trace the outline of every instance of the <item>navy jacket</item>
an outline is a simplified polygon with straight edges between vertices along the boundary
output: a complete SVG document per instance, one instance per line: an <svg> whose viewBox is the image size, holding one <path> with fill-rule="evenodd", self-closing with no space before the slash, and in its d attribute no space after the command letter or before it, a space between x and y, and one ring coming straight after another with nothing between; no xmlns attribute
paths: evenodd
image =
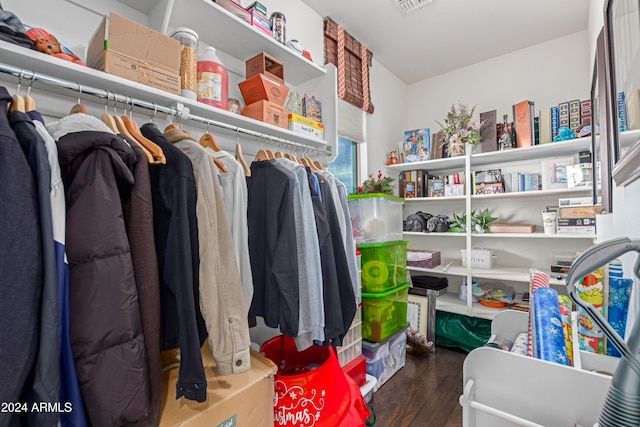
<svg viewBox="0 0 640 427"><path fill-rule="evenodd" d="M205 400L207 383L200 350L207 336L206 327L199 306L199 245L196 212L196 184L190 159L167 140L154 124L146 124L141 127L143 135L161 147L167 160L166 165L157 165L149 169L153 204L154 233L160 280L160 294L162 314L162 349L180 348L180 370L177 383L176 398L183 397L201 402Z"/></svg>

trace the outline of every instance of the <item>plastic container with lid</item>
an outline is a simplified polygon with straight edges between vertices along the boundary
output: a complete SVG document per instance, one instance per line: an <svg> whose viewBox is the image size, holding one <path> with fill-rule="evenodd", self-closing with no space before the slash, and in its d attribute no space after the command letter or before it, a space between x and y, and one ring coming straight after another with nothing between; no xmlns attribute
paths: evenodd
<svg viewBox="0 0 640 427"><path fill-rule="evenodd" d="M170 36L178 41L182 44L181 55L180 73L181 79L181 92L182 96L192 99L197 99L197 64L198 60L197 55L197 46L199 38L196 32L188 28L182 27L178 27Z"/></svg>
<svg viewBox="0 0 640 427"><path fill-rule="evenodd" d="M197 101L223 109L228 109L228 73L222 62L216 54L216 49L212 47L207 47L205 52L197 62Z"/></svg>
<svg viewBox="0 0 640 427"><path fill-rule="evenodd" d="M348 205L352 220L352 227L354 238L357 244L384 242L399 240L403 239L403 207L404 199L385 194L377 193L369 194L356 194L348 196Z"/></svg>

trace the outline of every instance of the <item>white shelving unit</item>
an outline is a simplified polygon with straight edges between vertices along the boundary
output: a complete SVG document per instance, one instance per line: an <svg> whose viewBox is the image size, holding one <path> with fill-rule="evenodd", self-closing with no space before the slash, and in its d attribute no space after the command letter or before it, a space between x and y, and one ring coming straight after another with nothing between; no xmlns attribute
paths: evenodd
<svg viewBox="0 0 640 427"><path fill-rule="evenodd" d="M299 92L313 93L323 104L324 140L322 140L236 114L116 76L46 55L8 43L0 41L0 63L24 70L24 76L28 77L32 72L76 83L81 87L88 86L127 96L166 107L178 106L189 113L183 114L183 119L188 119L188 114L203 117L229 126L231 130L214 129L232 138L238 138L244 143L258 145L265 144L265 139L243 136L231 129L244 129L283 141L293 142L303 149L307 147L319 153L320 161L332 160L337 154L337 70L333 65L320 66L295 53L285 46L255 29L246 23L209 0L153 0L137 2L120 1L148 15L152 23L159 23L155 27L162 26L162 22L177 26L188 26L197 30L201 41L214 45L232 57L242 62L264 51L281 60L285 65L285 82L294 85ZM47 85L37 82L32 85L34 89L75 99L79 95L66 88ZM92 97L82 96L83 103L105 103ZM0 80L16 83L15 77L0 73ZM27 77L21 82L25 87L30 83Z"/></svg>
<svg viewBox="0 0 640 427"><path fill-rule="evenodd" d="M524 192L515 192L486 195L473 195L471 177L474 170L540 165L542 160L555 157L576 156L579 151L589 150L591 146L591 137L571 140L503 151L483 153L467 153L463 156L387 166L392 174L410 170L425 170L434 175L444 175L464 171L466 178L466 196L432 198L426 197L407 199L404 205L404 217L418 210L435 215L439 214L451 217L452 212L461 213L488 208L491 215L499 217L498 222L537 224L538 231L531 233L417 233L404 233L405 238L410 239L409 248L418 249L441 250L441 265L431 269L408 267L413 274L428 274L449 278L449 293L437 298L435 306L438 310L488 319L492 319L503 310L488 307L472 302L470 286L467 290L467 301L458 300L458 287L464 282L470 283L474 278L483 284L512 286L518 293L528 289L531 268L549 272L552 257L556 252L564 255L585 250L595 242L596 235L549 235L542 232L541 212L545 206L558 205L558 198L588 196L592 194L592 187L565 188ZM471 249L479 247L493 250L497 260L491 269L468 268L462 266L460 250L467 249L467 265L471 265L470 259ZM551 284L564 293L565 281L557 275L551 275Z"/></svg>
<svg viewBox="0 0 640 427"><path fill-rule="evenodd" d="M530 427L579 425L593 427L597 421L611 382L611 376L594 371L614 373L618 359L607 356L581 352L582 369L562 365L487 347L482 347L471 351L465 360L463 378L464 390L459 400L463 410L463 427L489 427L524 426ZM492 334L514 340L518 333L528 331L528 314L506 309L492 320Z"/></svg>

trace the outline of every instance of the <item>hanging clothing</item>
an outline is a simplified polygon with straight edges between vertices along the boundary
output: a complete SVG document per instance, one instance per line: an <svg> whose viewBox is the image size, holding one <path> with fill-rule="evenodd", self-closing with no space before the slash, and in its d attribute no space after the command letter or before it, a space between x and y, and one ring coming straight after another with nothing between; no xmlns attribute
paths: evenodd
<svg viewBox="0 0 640 427"><path fill-rule="evenodd" d="M135 142L121 136L129 142L136 156L137 162L133 171L135 181L131 189L131 196L124 205L124 219L130 246L136 284L140 306L142 326L147 359L150 393L150 400L147 417L138 421L135 425L140 426L157 426L159 422L163 395L161 349L160 289L158 273L158 267L153 230L153 213L148 160L142 148Z"/></svg>
<svg viewBox="0 0 640 427"><path fill-rule="evenodd" d="M322 200L325 210L330 230L335 266L338 279L337 285L338 289L342 322L342 330L336 337L327 337L327 340L331 339L333 344L338 346L342 344L342 339L347 332L354 318L357 309L353 284L352 284L344 245L340 225L340 216L336 205L339 201L333 197L327 181L320 174L320 185L323 196Z"/></svg>
<svg viewBox="0 0 640 427"><path fill-rule="evenodd" d="M294 208L294 224L296 231L296 242L299 266L298 271L299 293L299 317L298 334L295 338L297 349L301 351L311 346L314 340L324 341L324 301L322 287L322 277L320 259L320 251L314 215L310 189L308 183L307 171L304 166L285 158L275 159L275 167L288 174L294 190L293 194Z"/></svg>
<svg viewBox="0 0 640 427"><path fill-rule="evenodd" d="M220 375L234 374L247 371L250 367L250 340L244 295L234 251L218 170L208 152L187 134L177 128L165 133L166 139L190 158L196 182L197 195L196 210L198 222L199 251L200 255L200 307L207 326L210 347L216 363L216 372Z"/></svg>
<svg viewBox="0 0 640 427"><path fill-rule="evenodd" d="M122 203L128 199L134 179L131 171L137 160L131 148L123 139L112 134L99 120L84 114L73 114L47 126L58 145L60 164L67 197L67 253L70 265L71 340L84 402L92 426L119 426L134 422L146 416L149 403L149 389L147 363L138 299L128 239L123 218ZM102 127L106 130L97 132L90 129Z"/></svg>
<svg viewBox="0 0 640 427"><path fill-rule="evenodd" d="M275 167L275 160L265 160L258 162L252 162L248 193L249 250L254 281L254 295L249 313L253 316L263 317L265 324L273 328L280 328L281 332L292 337L297 336L299 321L299 299L297 239L294 224L293 186L287 175Z"/></svg>
<svg viewBox="0 0 640 427"><path fill-rule="evenodd" d="M21 147L9 123L6 112L11 97L5 87L0 87L0 135L0 214L0 237L5 249L0 260L0 273L2 277L0 308L4 320L0 329L0 376L4 385L0 388L0 402L20 402L21 393L28 375L33 367L37 353L40 310L40 297L43 277L42 254L42 245L35 180ZM18 425L18 414L0 413L0 426Z"/></svg>
<svg viewBox="0 0 640 427"><path fill-rule="evenodd" d="M227 173L219 174L223 192L227 215L230 225L236 257L244 291L245 305L248 311L253 295L253 280L249 255L248 246L247 205L247 187L245 175L243 167L232 155L225 151L216 152L211 147L205 147L208 153L221 161L228 169Z"/></svg>
<svg viewBox="0 0 640 427"><path fill-rule="evenodd" d="M343 232L343 242L345 246L346 257L350 276L354 290L354 294L357 295L361 292L358 281L359 269L356 253L356 245L351 224L351 217L348 205L348 194L345 184L334 177L334 181L337 187L339 198L339 202L345 221L346 228Z"/></svg>
<svg viewBox="0 0 640 427"><path fill-rule="evenodd" d="M45 144L28 115L24 112L14 111L9 114L10 123L30 165L36 184L36 191L38 202L44 274L42 281L40 316L39 343L32 380L31 389L24 391L24 402L58 402L60 391L60 352L58 340L58 324L59 320L57 270L53 232L53 225L51 199L51 168ZM31 425L56 427L60 418L57 412L29 412L27 416Z"/></svg>
<svg viewBox="0 0 640 427"><path fill-rule="evenodd" d="M180 348L180 364L179 375L176 387L176 399L183 397L200 402L205 401L207 384L200 349L208 335L200 309L199 282L199 258L198 227L196 215L196 187L191 162L180 150L170 144L154 124L148 123L141 127L142 134L162 148L167 161L166 165L158 165L149 169L153 204L154 233L159 272L161 304L162 349Z"/></svg>
<svg viewBox="0 0 640 427"><path fill-rule="evenodd" d="M69 268L65 251L65 228L66 216L65 197L58 157L58 150L55 142L44 126L44 121L40 113L36 111L26 112L32 120L37 131L44 141L51 169L51 182L50 197L51 201L57 277L58 307L59 318L58 325L58 343L60 351L60 402L70 402L73 408L72 412L64 412L60 414L60 422L62 427L82 427L87 425L87 420L79 384L69 336Z"/></svg>

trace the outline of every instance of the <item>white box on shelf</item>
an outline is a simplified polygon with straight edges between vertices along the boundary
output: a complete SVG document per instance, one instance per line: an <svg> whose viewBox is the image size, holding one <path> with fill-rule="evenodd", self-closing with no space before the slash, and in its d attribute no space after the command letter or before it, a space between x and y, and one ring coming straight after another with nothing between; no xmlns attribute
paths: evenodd
<svg viewBox="0 0 640 427"><path fill-rule="evenodd" d="M495 257L492 249L479 249L473 248L471 251L471 267L476 268L487 269L491 269L493 266ZM467 266L467 256L466 249L462 249L461 252L462 262L462 266L465 267Z"/></svg>

